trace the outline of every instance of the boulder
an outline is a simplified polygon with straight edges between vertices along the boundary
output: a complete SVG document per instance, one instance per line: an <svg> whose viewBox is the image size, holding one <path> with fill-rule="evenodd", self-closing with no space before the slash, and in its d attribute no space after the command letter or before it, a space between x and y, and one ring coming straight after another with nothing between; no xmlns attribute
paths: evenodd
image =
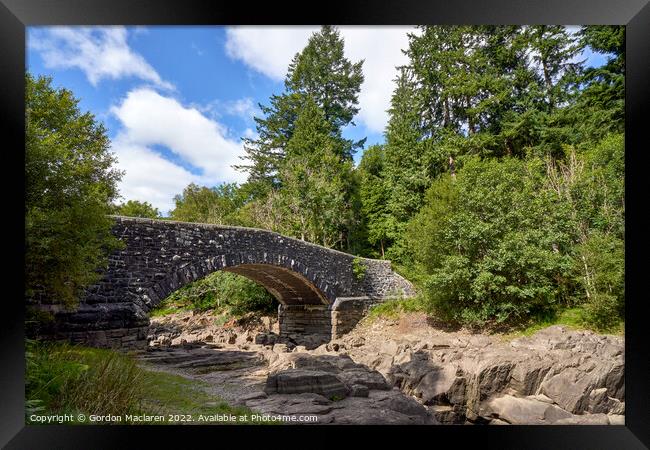
<svg viewBox="0 0 650 450"><path fill-rule="evenodd" d="M313 393L322 395L328 398L337 397L344 397L348 395L348 388L335 376L328 372L314 370L290 369L269 375L266 382L265 393L270 394L282 394Z"/></svg>
<svg viewBox="0 0 650 450"><path fill-rule="evenodd" d="M527 398L519 398L508 395L492 398L485 403L481 408L481 416L488 418L504 420L510 424L545 424L545 411L552 406L547 403Z"/></svg>
<svg viewBox="0 0 650 450"><path fill-rule="evenodd" d="M367 386L359 384L353 384L350 389L350 396L353 397L368 397L369 393L369 390Z"/></svg>
<svg viewBox="0 0 650 450"><path fill-rule="evenodd" d="M553 423L555 425L609 425L610 423L608 416L605 414L585 414L581 415L574 415L569 418L561 419Z"/></svg>
<svg viewBox="0 0 650 450"><path fill-rule="evenodd" d="M426 373L414 389L413 392L425 405L438 404L446 404L450 403L449 396L454 394L450 393L452 386L456 380L456 367L450 366L437 368Z"/></svg>
<svg viewBox="0 0 650 450"><path fill-rule="evenodd" d="M564 409L575 414L585 412L589 405L589 397L594 385L592 377L576 368L569 367L542 382L540 392L550 398Z"/></svg>

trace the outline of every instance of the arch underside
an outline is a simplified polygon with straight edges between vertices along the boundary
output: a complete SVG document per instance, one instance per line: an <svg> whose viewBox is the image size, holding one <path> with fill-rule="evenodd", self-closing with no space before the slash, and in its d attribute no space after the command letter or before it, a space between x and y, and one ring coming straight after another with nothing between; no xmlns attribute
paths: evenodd
<svg viewBox="0 0 650 450"><path fill-rule="evenodd" d="M298 273L282 267L268 264L242 264L234 266L227 267L222 270L237 274L243 276L252 280L266 288L281 304L288 305L327 305L330 303L320 290L304 277Z"/></svg>
<svg viewBox="0 0 650 450"><path fill-rule="evenodd" d="M172 293L187 284L196 281L213 272L221 270L243 276L261 285L283 305L329 305L333 302L310 280L303 275L295 271L278 265L253 263L236 263L223 267L213 266L212 270L204 265L183 268L171 274L158 282L149 292L148 297L154 301L149 302L145 301L148 310L154 307Z"/></svg>

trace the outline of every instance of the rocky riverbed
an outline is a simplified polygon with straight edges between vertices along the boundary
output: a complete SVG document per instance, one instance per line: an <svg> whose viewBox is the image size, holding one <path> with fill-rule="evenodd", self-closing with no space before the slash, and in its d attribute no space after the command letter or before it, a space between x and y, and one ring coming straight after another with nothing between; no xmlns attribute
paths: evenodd
<svg viewBox="0 0 650 450"><path fill-rule="evenodd" d="M253 316L219 325L209 313L197 314L186 312L151 319L149 350L140 357L148 367L208 382L210 392L234 404L244 405L259 413L279 415L311 415L317 417L317 423L353 424L613 424L624 424L624 342L622 337L602 335L555 326L544 329L531 336L510 340L500 335L473 334L462 330L446 331L431 325L422 314L406 314L397 319L378 319L362 322L348 335L312 350L281 341L277 335L277 323L273 318Z"/></svg>

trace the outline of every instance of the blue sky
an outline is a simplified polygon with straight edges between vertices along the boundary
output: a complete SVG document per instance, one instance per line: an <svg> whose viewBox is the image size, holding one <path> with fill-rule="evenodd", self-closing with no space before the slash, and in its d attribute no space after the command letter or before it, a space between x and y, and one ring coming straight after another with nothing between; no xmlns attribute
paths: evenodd
<svg viewBox="0 0 650 450"><path fill-rule="evenodd" d="M32 74L53 76L53 86L69 88L79 98L81 111L90 111L107 127L119 168L126 172L119 187L123 200L148 201L165 213L173 208L173 197L191 182L210 187L222 182L243 182L246 176L230 166L241 162L239 156L243 155L241 137L255 137L254 116L260 116L257 103L268 104L269 96L282 92L284 75L292 56L303 48L315 27L223 27L211 26L191 27L155 26L150 27L30 27L27 31L27 67ZM413 27L385 27L341 27L341 33L346 43L346 56L354 61L364 59L365 80L359 97L361 110L355 119L356 126L344 130L346 137L356 139L367 137L366 146L382 142L396 66L407 62L401 50L407 46L407 34ZM589 65L602 65L605 56L585 53ZM358 162L361 151L354 158Z"/></svg>

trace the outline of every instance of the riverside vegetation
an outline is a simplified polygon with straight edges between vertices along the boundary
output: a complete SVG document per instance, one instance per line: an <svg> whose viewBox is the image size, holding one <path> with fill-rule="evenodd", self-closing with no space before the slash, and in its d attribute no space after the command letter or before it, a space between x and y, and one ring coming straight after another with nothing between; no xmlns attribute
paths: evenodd
<svg viewBox="0 0 650 450"><path fill-rule="evenodd" d="M241 185L224 184L210 188L190 185L177 195L169 219L264 228L360 256L386 258L419 289L419 297L376 306L371 317L421 311L439 323L482 330L502 330L525 334L555 323L620 334L624 326L625 197L624 192L624 26L584 26L574 34L559 26L426 26L409 35L408 62L397 71L384 143L366 148L356 168L351 157L366 144L344 138L344 130L354 124L363 77L363 61L353 62L344 57L344 42L335 27L324 26L292 60L285 79L285 90L271 97L256 120L258 137L245 139L247 181ZM26 297L28 306L41 301L73 307L83 287L95 282L109 252L120 244L110 233L110 214L161 218L158 210L148 203L132 200L117 206L117 184L122 174L114 168L105 128L90 114L80 112L72 91L54 88L49 78L26 76ZM28 408L53 411L92 409L91 399L105 399L111 380L105 375L119 367L123 376L134 377L114 392L113 401L129 410L142 410L143 389L135 389L138 380L161 376L138 370L129 358L104 351L28 344ZM276 306L268 293L250 281L219 272L173 294L162 311L217 309L226 319L251 311L267 312ZM605 64L590 68L577 58L583 48L604 55ZM28 325L36 330L43 316L29 308Z"/></svg>

